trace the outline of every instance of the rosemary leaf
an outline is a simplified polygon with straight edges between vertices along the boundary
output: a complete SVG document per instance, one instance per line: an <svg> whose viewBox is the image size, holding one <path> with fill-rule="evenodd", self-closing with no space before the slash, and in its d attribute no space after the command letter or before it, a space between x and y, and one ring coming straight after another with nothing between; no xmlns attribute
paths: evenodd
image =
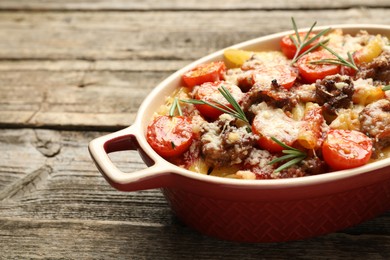
<svg viewBox="0 0 390 260"><path fill-rule="evenodd" d="M282 156L275 159L268 163L270 165L280 162L285 161L287 161L276 169L275 170L276 173L288 168L295 164L299 163L301 161L306 158L307 154L304 152L298 149L292 147L282 142L276 138L275 137L271 137L271 139L281 146L287 149L282 151L285 155Z"/></svg>
<svg viewBox="0 0 390 260"><path fill-rule="evenodd" d="M176 99L175 97L174 101L173 101L169 111L169 116L172 117L174 116L174 114L176 106Z"/></svg>
<svg viewBox="0 0 390 260"><path fill-rule="evenodd" d="M221 91L220 92L225 98L233 107L236 112L240 115L241 120L249 124L249 122L245 115L245 114L240 106L232 95L229 91L228 89L223 86L217 90Z"/></svg>
<svg viewBox="0 0 390 260"><path fill-rule="evenodd" d="M299 43L300 45L301 43L301 42L298 31L298 27L297 26L294 18L292 16L291 18L292 22L294 31L297 39Z"/></svg>
<svg viewBox="0 0 390 260"><path fill-rule="evenodd" d="M270 162L268 163L271 165L276 163L282 161L293 158L295 158L298 156L294 154L287 154L289 155L285 155L274 159Z"/></svg>
<svg viewBox="0 0 390 260"><path fill-rule="evenodd" d="M348 57L348 60L347 60L342 57L337 53L325 45L324 44L320 44L321 48L322 47L329 52L334 55L337 59L331 59L333 58L328 59L324 59L313 61L312 61L309 63L316 64L333 64L340 65L344 66L349 67L357 71L360 69L356 66L356 65L352 56L349 52L347 53Z"/></svg>
<svg viewBox="0 0 390 260"><path fill-rule="evenodd" d="M320 44L326 44L329 40L330 39L326 39L322 41L313 46L302 53L297 57L292 60L292 64L299 60L302 57L313 50L316 49L322 45Z"/></svg>
<svg viewBox="0 0 390 260"><path fill-rule="evenodd" d="M302 155L302 151L290 150L283 150L282 153L286 154L297 155L295 156L299 155Z"/></svg>
<svg viewBox="0 0 390 260"><path fill-rule="evenodd" d="M284 148L288 150L296 151L302 153L304 153L298 149L292 147L282 142L276 138L275 137L271 137L272 140Z"/></svg>
<svg viewBox="0 0 390 260"><path fill-rule="evenodd" d="M228 89L223 86L220 88L218 88L219 91L227 101L231 104L233 108L232 108L221 103L217 101L210 102L203 100L192 99L184 100L180 100L183 102L194 104L198 104L202 105L203 104L208 105L223 112L243 121L248 125L249 125L249 120L247 119L245 114L238 103L229 91ZM250 132L250 127L247 127L247 131Z"/></svg>
<svg viewBox="0 0 390 260"><path fill-rule="evenodd" d="M203 100L192 99L188 99L186 100L180 100L183 102L189 103L197 105L207 105L217 109L225 113L233 115L234 113L235 115L235 110L219 102L216 102L214 103Z"/></svg>
<svg viewBox="0 0 390 260"><path fill-rule="evenodd" d="M177 109L179 115L182 116L182 111L180 107L178 98L176 97L175 97L173 102L170 108L169 112L169 116L172 117L175 115L175 110Z"/></svg>
<svg viewBox="0 0 390 260"><path fill-rule="evenodd" d="M298 163L304 159L305 159L306 156L299 156L301 157L296 157L296 158L289 161L282 165L276 169L275 170L274 172L278 173L279 172L288 168Z"/></svg>
<svg viewBox="0 0 390 260"><path fill-rule="evenodd" d="M294 18L290 18L292 19L293 28L295 33L296 40L291 35L290 37L297 49L295 54L292 60L292 64L293 64L301 57L311 51L319 47L321 43L325 44L328 40L321 41L310 48L303 53L301 53L302 50L327 33L328 33L331 28L327 28L321 31L309 39L309 37L313 30L316 24L316 22L314 22L303 38L303 41L302 41L296 24Z"/></svg>

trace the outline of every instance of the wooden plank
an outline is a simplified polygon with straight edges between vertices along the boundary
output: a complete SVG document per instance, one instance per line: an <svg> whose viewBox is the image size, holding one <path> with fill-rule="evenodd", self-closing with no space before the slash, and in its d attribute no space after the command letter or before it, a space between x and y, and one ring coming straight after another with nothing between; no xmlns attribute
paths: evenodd
<svg viewBox="0 0 390 260"><path fill-rule="evenodd" d="M38 129L0 129L0 176L8 176L8 184L1 182L0 191L0 218L14 217L40 219L51 219L55 215L56 219L87 219L137 222L166 225L170 223L170 215L167 203L159 190L151 190L135 192L120 192L112 189L98 171L89 155L87 148L89 141L100 136L107 134L107 132L91 132L61 131ZM118 168L125 172L132 172L146 167L138 153L134 151L128 151L110 154L110 158ZM373 224L378 225L377 234L390 234L390 223L379 219ZM368 229L362 226L360 230L356 230L350 234L365 233ZM386 219L390 217L390 213L381 217ZM23 164L17 162L23 157ZM11 185L13 189L7 189Z"/></svg>
<svg viewBox="0 0 390 260"><path fill-rule="evenodd" d="M247 259L270 258L282 258L290 255L299 258L314 256L326 259L338 257L369 258L390 258L390 212L352 228L324 236L297 242L265 244L241 244L218 240L204 236L184 225L173 215L159 190L142 191L129 193L116 191L108 185L92 163L86 148L89 140L108 133L104 132L87 132L21 129L15 130L1 129L0 134L0 176L7 174L12 184L0 186L0 250L4 259L55 258L79 258L100 259L124 257L170 259L174 258L187 259L208 259L212 258L235 259L242 257L244 252ZM132 152L113 153L112 160L122 171L131 172L145 167L138 155ZM21 158L21 154L31 154L35 156L23 156L23 164L31 167L19 169L22 163L14 163ZM13 174L17 175L14 179L9 176ZM10 170L10 165L14 167L15 171ZM6 197L3 191L10 192ZM6 189L12 185L12 189Z"/></svg>
<svg viewBox="0 0 390 260"><path fill-rule="evenodd" d="M31 59L70 60L68 59L87 60L193 60L221 48L246 40L268 34L292 29L290 17L295 16L299 27L309 27L314 21L318 21L318 25L356 23L367 23L390 24L390 17L387 9L367 9L354 8L346 10L296 11L232 11L220 13L215 11L205 12L198 11L168 12L110 12L106 13L94 12L43 12L28 13L20 12L1 12L0 17L0 26L4 29L0 30L0 59L11 59L16 60ZM269 21L279 21L274 23Z"/></svg>
<svg viewBox="0 0 390 260"><path fill-rule="evenodd" d="M18 1L2 0L0 6L0 117L0 259L29 259L34 258L57 259L238 259L280 258L317 259L351 258L362 259L390 259L390 212L352 228L317 238L294 242L273 244L238 244L206 237L187 227L172 214L160 190L152 190L127 193L117 191L110 187L94 166L86 148L89 141L108 132L64 131L28 128L86 129L107 129L111 131L131 124L140 102L155 85L172 72L190 62L211 52L238 42L271 33L291 29L290 17L294 16L300 26L310 26L315 19L320 25L339 23L375 23L390 24L389 2L385 0L367 2L362 0L349 1L255 1L227 0L222 3L215 1L174 1L74 0L66 1L22 0ZM138 154L134 151L112 154L111 158L120 169L130 172L146 167ZM1 127L17 127L23 129L2 129Z"/></svg>
<svg viewBox="0 0 390 260"><path fill-rule="evenodd" d="M4 130L0 130L0 147L1 153L0 157L0 199L6 197L1 191L16 182L22 183L21 179L26 177L26 173L32 173L45 165L45 157L35 148L38 140L34 137L34 133L25 129L15 131L9 130L4 134ZM21 158L23 158L23 163L21 162Z"/></svg>
<svg viewBox="0 0 390 260"><path fill-rule="evenodd" d="M104 71L96 70L88 72L76 71L63 71L29 70L27 71L3 71L0 75L0 125L18 127L29 127L74 128L90 128L116 130L130 125L134 120L137 111L142 101L153 87L171 72L149 72Z"/></svg>
<svg viewBox="0 0 390 260"><path fill-rule="evenodd" d="M80 60L0 60L0 69L1 73L13 72L18 71L22 72L29 71L37 71L43 73L39 71L58 71L63 72L68 71L81 71L85 72L94 71L103 71L126 72L136 72L140 73L145 72L166 72L170 73L184 66L193 61L194 60L167 60L159 59L156 56L156 59L148 60L150 59L140 60L98 60L94 61Z"/></svg>
<svg viewBox="0 0 390 260"><path fill-rule="evenodd" d="M100 221L90 220L73 221L55 220L41 220L0 218L0 249L5 259L28 259L32 258L69 259L169 259L241 259L244 255L245 259L284 259L291 256L295 259L305 259L314 257L318 259L388 259L390 255L390 237L386 236L370 235L355 236L337 233L309 240L284 243L256 244L233 243L203 236L179 223L170 226L148 225L140 226L127 222Z"/></svg>
<svg viewBox="0 0 390 260"><path fill-rule="evenodd" d="M51 219L55 215L56 219L88 219L124 221L129 220L140 224L162 222L169 223L170 213L164 198L159 190L140 191L131 193L119 192L113 189L105 180L98 171L89 155L87 148L89 141L107 133L103 132L67 132L39 129L16 129L14 130L0 130L0 175L5 181L0 183L0 218L14 217L44 219ZM124 171L129 173L146 167L138 153L134 151L128 151L110 155L115 165ZM19 162L23 157L23 163Z"/></svg>
<svg viewBox="0 0 390 260"><path fill-rule="evenodd" d="M318 1L301 0L289 1L278 0L274 1L226 0L222 2L218 1L198 1L194 0L180 1L162 1L148 0L132 2L124 0L114 0L110 1L96 0L74 0L65 2L58 0L51 1L37 0L21 0L17 1L7 0L0 1L0 8L8 10L96 10L100 11L105 10L195 10L227 10L238 9L242 10L265 9L300 9L304 8L317 9L342 8L347 8L359 6L368 6L373 7L382 6L389 6L389 2L385 0L367 1L362 0L334 1L330 0Z"/></svg>
<svg viewBox="0 0 390 260"><path fill-rule="evenodd" d="M5 29L0 31L0 71L0 127L42 127L72 129L99 129L114 130L128 126L133 122L139 105L153 87L175 70L196 59L216 50L247 39L291 28L289 16L294 14L301 25L310 25L313 20L317 19L323 24L327 23L370 22L390 23L387 9L353 9L346 11L304 11L290 12L238 11L222 13L214 12L120 12L98 13L71 12L67 13L50 12L46 13L22 13L6 12L0 13L0 26ZM268 23L274 19L279 23Z"/></svg>

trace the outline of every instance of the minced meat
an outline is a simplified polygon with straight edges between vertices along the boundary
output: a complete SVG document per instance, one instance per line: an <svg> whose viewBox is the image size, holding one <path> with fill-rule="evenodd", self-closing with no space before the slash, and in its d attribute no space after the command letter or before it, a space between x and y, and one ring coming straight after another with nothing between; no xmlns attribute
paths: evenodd
<svg viewBox="0 0 390 260"><path fill-rule="evenodd" d="M210 123L204 123L202 126L200 142L201 140L201 150L207 164L212 167L217 166L231 165L240 163L248 156L251 149L253 149L255 143L258 137L248 131L247 126L242 126L240 127L236 125L236 119L228 114L222 114L217 121Z"/></svg>
<svg viewBox="0 0 390 260"><path fill-rule="evenodd" d="M337 109L342 108L349 108L352 104L352 96L354 92L354 88L352 80L349 76L342 75L336 74L338 75L327 76L322 80L318 80L315 85L316 87L316 100L318 104L322 106L326 113L331 114L336 114Z"/></svg>
<svg viewBox="0 0 390 260"><path fill-rule="evenodd" d="M382 148L388 146L390 143L390 100L385 99L381 99L368 105L363 109L359 115L359 119L361 124L361 131L373 139L375 151L374 156L377 157Z"/></svg>
<svg viewBox="0 0 390 260"><path fill-rule="evenodd" d="M375 81L378 81L383 84L390 84L390 52L385 51L387 52L384 52L376 58L371 62L361 64L359 72L356 74L355 78L362 78L364 79L371 78Z"/></svg>

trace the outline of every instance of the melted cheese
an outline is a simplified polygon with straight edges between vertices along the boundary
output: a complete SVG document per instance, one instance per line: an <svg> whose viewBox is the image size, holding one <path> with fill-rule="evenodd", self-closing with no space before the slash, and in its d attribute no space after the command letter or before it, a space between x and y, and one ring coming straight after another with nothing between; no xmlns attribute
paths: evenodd
<svg viewBox="0 0 390 260"><path fill-rule="evenodd" d="M258 105L253 107L252 110L256 115L253 124L259 131L263 135L269 137L274 137L280 140L284 140L290 142L294 141L297 137L302 123L291 118L286 115L282 109L270 107L264 101Z"/></svg>

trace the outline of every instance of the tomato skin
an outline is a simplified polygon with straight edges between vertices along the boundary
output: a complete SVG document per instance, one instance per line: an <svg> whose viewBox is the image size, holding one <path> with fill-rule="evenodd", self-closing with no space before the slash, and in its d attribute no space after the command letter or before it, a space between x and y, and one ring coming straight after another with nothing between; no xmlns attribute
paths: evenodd
<svg viewBox="0 0 390 260"><path fill-rule="evenodd" d="M310 62L323 59L330 58L334 58L333 55L326 53L323 51L317 51L315 52L309 53L304 56L298 60L298 67L299 73L302 77L307 83L312 83L316 82L316 80L325 78L327 76L337 74L340 72L340 66L331 64L310 64Z"/></svg>
<svg viewBox="0 0 390 260"><path fill-rule="evenodd" d="M225 99L219 91L218 88L222 86L225 86L233 96L238 103L240 103L244 96L244 95L239 87L230 83L223 81L218 81L216 82L207 82L197 87L194 95L195 99L199 100L203 100L212 103L218 102L231 108L233 108L231 104ZM206 104L201 104L199 105L195 105L196 107L205 118L212 120L216 120L223 112L217 109Z"/></svg>
<svg viewBox="0 0 390 260"><path fill-rule="evenodd" d="M334 129L329 131L325 140L322 147L322 151L325 162L334 170L340 170L354 168L366 164L369 160L371 156L372 152L372 143L371 139L362 133L358 131L352 130L338 130Z"/></svg>
<svg viewBox="0 0 390 260"><path fill-rule="evenodd" d="M191 119L189 117L179 116L174 117L166 116L158 116L148 125L146 138L148 142L157 153L163 157L172 157L180 155L185 152L189 148L192 143L194 136L191 123Z"/></svg>
<svg viewBox="0 0 390 260"><path fill-rule="evenodd" d="M187 86L191 88L197 85L200 85L206 82L211 82L218 81L223 79L223 76L226 70L226 67L223 61L218 61L214 62L211 62L203 64L201 64L197 66L191 70L183 74L182 77L183 80L186 85Z"/></svg>
<svg viewBox="0 0 390 260"><path fill-rule="evenodd" d="M344 66L342 66L340 70L340 74L343 75L351 76L352 77L356 75L357 71L354 69L350 67Z"/></svg>
<svg viewBox="0 0 390 260"><path fill-rule="evenodd" d="M296 46L295 45L291 39L290 36L294 37L296 39L295 33L291 35L287 35L282 38L280 43L281 49L285 56L289 59L293 59L297 50ZM301 50L299 54L301 54L318 43L318 39L317 39L307 46ZM299 33L300 38L303 42L304 36L305 38L306 33ZM308 39L308 40L314 37L315 35L314 33L310 33Z"/></svg>
<svg viewBox="0 0 390 260"><path fill-rule="evenodd" d="M253 74L253 80L255 83L261 81L265 78L269 78L269 84L275 79L279 85L283 86L286 89L290 89L294 84L297 77L297 74L287 65L275 65L277 66L266 67L259 69L255 70Z"/></svg>
<svg viewBox="0 0 390 260"><path fill-rule="evenodd" d="M259 146L264 149L270 152L276 153L281 152L285 149L286 148L284 148L275 142L270 138L265 136L261 136L259 140L258 141Z"/></svg>
<svg viewBox="0 0 390 260"><path fill-rule="evenodd" d="M292 146L297 139L297 130L300 123L290 118L280 109L275 109L261 104L261 107L253 120L252 125L252 132L258 136L259 136L258 143L259 147L268 151L274 153L280 152L285 149L279 144L272 140L272 136L276 138L283 143L287 145Z"/></svg>

